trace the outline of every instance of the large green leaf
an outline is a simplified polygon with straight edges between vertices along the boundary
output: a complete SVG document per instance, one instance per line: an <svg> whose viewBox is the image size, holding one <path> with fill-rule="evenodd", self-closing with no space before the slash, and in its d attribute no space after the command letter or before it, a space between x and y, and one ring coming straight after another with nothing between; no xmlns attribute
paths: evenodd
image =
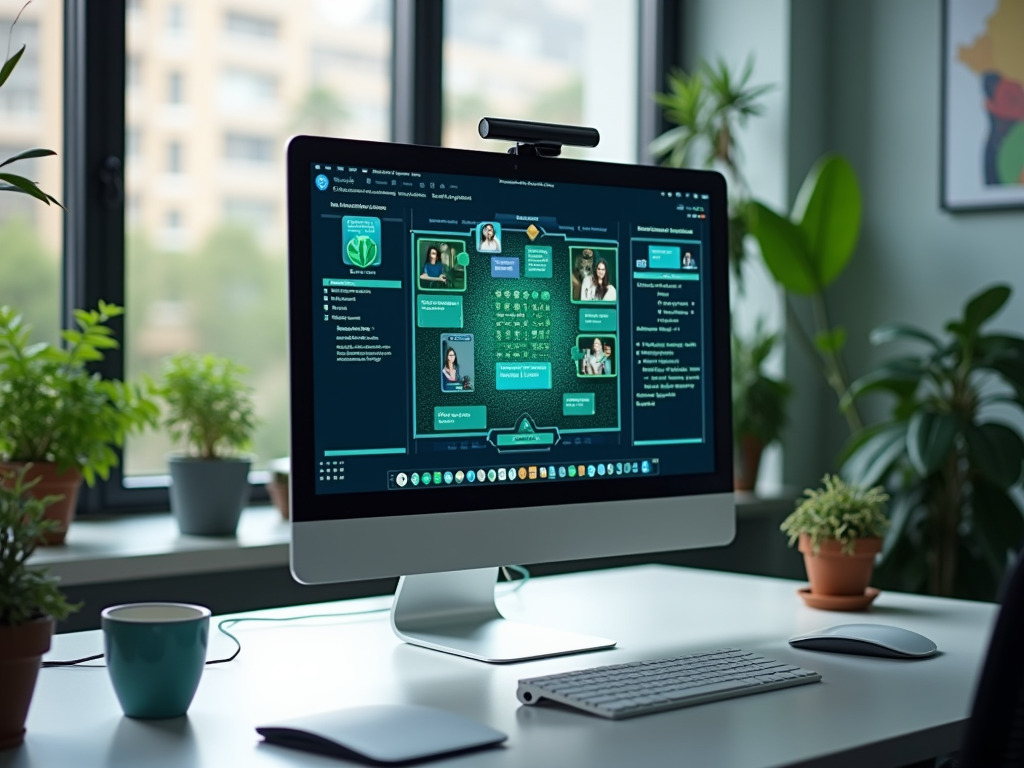
<svg viewBox="0 0 1024 768"><path fill-rule="evenodd" d="M56 155L55 151L47 149L38 148L27 150L9 158L1 163L0 167L22 160Z"/></svg>
<svg viewBox="0 0 1024 768"><path fill-rule="evenodd" d="M2 68L0 68L0 86L2 86L7 80L26 50L26 46L22 44L22 47L9 59L5 62Z"/></svg>
<svg viewBox="0 0 1024 768"><path fill-rule="evenodd" d="M964 310L964 324L968 332L973 334L989 319L999 311L1010 297L1012 290L1006 285L1000 284L992 287L976 295L969 300Z"/></svg>
<svg viewBox="0 0 1024 768"><path fill-rule="evenodd" d="M911 463L920 475L927 476L939 468L947 458L954 445L954 439L958 430L958 422L956 416L950 413L937 413L918 409L911 418L907 430L907 453Z"/></svg>
<svg viewBox="0 0 1024 768"><path fill-rule="evenodd" d="M797 223L804 237L814 268L818 285L823 288L831 284L845 268L855 249L859 232L862 206L860 190L853 168L847 160L837 155L826 155L817 162L805 180L797 197L791 219Z"/></svg>
<svg viewBox="0 0 1024 768"><path fill-rule="evenodd" d="M776 280L786 289L797 294L812 295L818 292L821 287L803 234L797 225L760 203L754 202L751 207L750 218L750 231L757 239L766 265Z"/></svg>
<svg viewBox="0 0 1024 768"><path fill-rule="evenodd" d="M941 344L934 336L916 327L901 323L887 323L877 327L870 332L869 339L873 345L880 346L898 340L912 340L924 342L937 349L941 349Z"/></svg>
<svg viewBox="0 0 1024 768"><path fill-rule="evenodd" d="M1024 457L1024 441L1016 431L1006 425L991 422L979 425L969 424L964 430L971 462L976 469L1001 490L1010 487L1020 479Z"/></svg>
<svg viewBox="0 0 1024 768"><path fill-rule="evenodd" d="M915 358L903 358L890 361L881 365L874 370L852 382L840 405L845 411L855 399L871 392L886 391L893 393L901 400L912 396L917 389L920 381L926 372L920 361Z"/></svg>
<svg viewBox="0 0 1024 768"><path fill-rule="evenodd" d="M856 448L844 463L842 469L842 476L852 484L868 486L874 485L882 479L891 467L906 451L907 423L899 422L878 431Z"/></svg>
<svg viewBox="0 0 1024 768"><path fill-rule="evenodd" d="M6 182L14 187L18 191L36 198L49 205L50 202L46 194L41 191L35 183L21 176L8 173L0 173L0 181Z"/></svg>

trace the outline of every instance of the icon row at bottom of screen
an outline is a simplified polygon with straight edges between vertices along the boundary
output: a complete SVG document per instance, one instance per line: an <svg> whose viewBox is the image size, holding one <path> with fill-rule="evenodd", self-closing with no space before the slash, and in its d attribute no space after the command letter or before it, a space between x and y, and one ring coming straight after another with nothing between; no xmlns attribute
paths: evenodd
<svg viewBox="0 0 1024 768"><path fill-rule="evenodd" d="M469 470L438 470L419 472L398 472L393 475L393 484L399 488L450 485L462 485L516 481L583 478L588 478L635 474L650 474L655 471L656 463L650 460L631 462L612 462L595 464L539 465Z"/></svg>

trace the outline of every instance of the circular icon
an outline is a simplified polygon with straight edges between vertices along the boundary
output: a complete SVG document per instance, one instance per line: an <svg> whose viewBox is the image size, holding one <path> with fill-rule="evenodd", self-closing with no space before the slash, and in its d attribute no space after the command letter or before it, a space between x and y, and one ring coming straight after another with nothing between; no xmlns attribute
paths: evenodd
<svg viewBox="0 0 1024 768"><path fill-rule="evenodd" d="M486 478L486 474L484 470L480 469L481 470L477 470L477 479L479 482L483 482Z"/></svg>
<svg viewBox="0 0 1024 768"><path fill-rule="evenodd" d="M489 482L494 482L497 477L497 473L493 468L487 472L487 478Z"/></svg>
<svg viewBox="0 0 1024 768"><path fill-rule="evenodd" d="M457 484L462 483L465 478L465 475L463 471L460 470L455 473L455 480Z"/></svg>
<svg viewBox="0 0 1024 768"><path fill-rule="evenodd" d="M469 265L470 261L469 254L463 251L457 255L456 260L459 265L464 267Z"/></svg>
<svg viewBox="0 0 1024 768"><path fill-rule="evenodd" d="M526 479L527 471L525 467L520 467L517 473L520 480Z"/></svg>
<svg viewBox="0 0 1024 768"><path fill-rule="evenodd" d="M418 486L420 482L420 477L418 473L412 473L411 478L410 478L413 486Z"/></svg>
<svg viewBox="0 0 1024 768"><path fill-rule="evenodd" d="M400 487L404 487L408 481L408 476L403 472L399 472L395 479L396 484Z"/></svg>
<svg viewBox="0 0 1024 768"><path fill-rule="evenodd" d="M429 485L431 482L431 474L428 472L424 472L422 475L422 481L424 485Z"/></svg>
<svg viewBox="0 0 1024 768"><path fill-rule="evenodd" d="M594 477L596 472L596 468L592 465L588 465L587 468L587 476L590 477Z"/></svg>
<svg viewBox="0 0 1024 768"><path fill-rule="evenodd" d="M546 290L542 292L541 297L542 300L546 301L550 300L551 296L550 292Z"/></svg>
<svg viewBox="0 0 1024 768"><path fill-rule="evenodd" d="M566 469L564 466L560 466L559 468L558 466L558 474L559 478L565 478L566 476Z"/></svg>
<svg viewBox="0 0 1024 768"><path fill-rule="evenodd" d="M531 295L532 300L537 300L540 296L539 292L537 291L533 291Z"/></svg>
<svg viewBox="0 0 1024 768"><path fill-rule="evenodd" d="M471 483L476 480L476 474L474 470L469 470L466 474L466 480Z"/></svg>
<svg viewBox="0 0 1024 768"><path fill-rule="evenodd" d="M568 467L567 473L570 478L576 476L577 472L576 467L575 465L572 465Z"/></svg>
<svg viewBox="0 0 1024 768"><path fill-rule="evenodd" d="M600 463L597 467L597 474L601 476L604 476L606 472L605 465L601 464Z"/></svg>
<svg viewBox="0 0 1024 768"><path fill-rule="evenodd" d="M446 471L444 474L444 480L446 484L451 484L453 480L454 476L451 471Z"/></svg>
<svg viewBox="0 0 1024 768"><path fill-rule="evenodd" d="M329 181L327 176L323 174L318 174L315 179L315 184L317 188L321 191L327 190L326 189L329 184Z"/></svg>
<svg viewBox="0 0 1024 768"><path fill-rule="evenodd" d="M508 480L514 480L516 476L516 472L515 468L510 468L508 471Z"/></svg>

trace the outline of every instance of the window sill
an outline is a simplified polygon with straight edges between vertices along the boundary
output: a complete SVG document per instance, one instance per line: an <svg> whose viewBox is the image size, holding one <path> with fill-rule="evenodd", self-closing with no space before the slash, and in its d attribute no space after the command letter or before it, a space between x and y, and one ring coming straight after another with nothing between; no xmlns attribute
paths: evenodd
<svg viewBox="0 0 1024 768"><path fill-rule="evenodd" d="M202 537L181 535L175 520L168 514L126 516L104 520L76 520L71 526L64 546L38 548L32 557L30 563L49 567L51 574L59 577L63 586L76 586L143 579L238 571L289 565L290 524L282 519L276 507L249 507L243 512L236 537ZM790 492L763 498L750 493L736 493L738 521L782 514L792 510L794 495Z"/></svg>

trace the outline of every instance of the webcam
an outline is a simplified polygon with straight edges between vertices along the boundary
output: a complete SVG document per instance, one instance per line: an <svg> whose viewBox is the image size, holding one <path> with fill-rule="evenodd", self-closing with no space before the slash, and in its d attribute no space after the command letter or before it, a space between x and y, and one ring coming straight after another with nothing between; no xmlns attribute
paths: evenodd
<svg viewBox="0 0 1024 768"><path fill-rule="evenodd" d="M509 154L524 156L549 157L558 157L564 145L588 147L594 147L598 145L600 138L599 132L594 128L498 118L484 117L480 122L478 128L481 138L516 142L516 146L509 149Z"/></svg>

